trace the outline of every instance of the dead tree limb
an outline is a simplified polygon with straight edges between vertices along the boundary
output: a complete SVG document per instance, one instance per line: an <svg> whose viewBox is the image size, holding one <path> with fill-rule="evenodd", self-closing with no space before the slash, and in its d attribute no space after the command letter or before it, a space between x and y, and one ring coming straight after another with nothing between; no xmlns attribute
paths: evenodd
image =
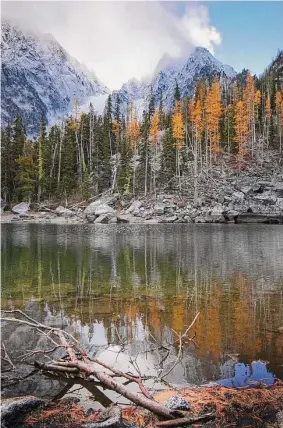
<svg viewBox="0 0 283 428"><path fill-rule="evenodd" d="M8 318L1 318L2 321L24 324L34 328L49 337L52 334L55 346L54 350L60 347L65 349L69 360L54 360L48 363L35 361L34 366L44 372L42 373L64 375L63 379L74 379L78 377L86 382L94 377L106 388L115 391L137 405L142 407L152 412L156 415L163 418L172 420L178 416L184 415L180 412L171 410L154 400L142 383L142 377L138 367L136 368L138 376L126 373L111 367L97 359L87 355L86 351L82 348L79 342L69 333L58 328L47 326L38 322L19 310L12 311L3 311L6 313L18 313L26 319ZM130 391L125 384L117 382L114 378L118 376L124 378L139 385L142 394ZM170 373L180 360L182 353L183 335L179 334L179 351L177 359L174 364L170 369L163 377ZM95 363L108 370L110 374L104 371L98 369L91 363ZM186 334L195 322L199 315L198 313L185 333ZM43 349L42 354L47 353ZM40 350L34 351L39 354ZM48 330L47 335L44 331Z"/></svg>
<svg viewBox="0 0 283 428"><path fill-rule="evenodd" d="M215 414L210 413L205 415L194 417L187 417L175 419L167 421L157 422L155 424L156 427L170 428L182 426L189 425L193 424L197 422L206 422L216 418Z"/></svg>

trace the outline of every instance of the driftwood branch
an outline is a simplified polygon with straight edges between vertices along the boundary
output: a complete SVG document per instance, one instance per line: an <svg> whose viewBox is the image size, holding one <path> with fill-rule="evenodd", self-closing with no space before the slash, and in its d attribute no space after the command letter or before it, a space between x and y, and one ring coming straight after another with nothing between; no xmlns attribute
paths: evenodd
<svg viewBox="0 0 283 428"><path fill-rule="evenodd" d="M47 326L38 322L19 310L13 310L9 311L2 311L5 313L22 315L25 319L3 317L1 320L7 322L13 322L30 326L51 339L55 346L54 349L30 351L28 355L51 353L60 347L66 350L67 358L63 359L54 360L47 363L38 361L34 363L35 367L48 375L55 375L63 377L64 380L79 379L83 382L87 382L94 378L98 380L104 388L115 391L135 404L144 408L165 419L173 421L177 416L184 416L181 412L170 410L163 405L155 401L143 384L143 379L137 365L132 362L137 371L138 375L129 374L109 366L98 359L89 356L76 339L69 333L58 328ZM179 349L178 356L172 367L167 372L163 377L168 375L181 359L184 338L197 320L199 312L183 335L177 333L179 341ZM129 382L133 382L138 383L141 393L134 392L127 388L126 384L115 381L115 377L120 377L125 379ZM106 369L108 371L102 371L96 368L94 363Z"/></svg>
<svg viewBox="0 0 283 428"><path fill-rule="evenodd" d="M175 419L167 421L157 422L155 423L156 427L159 427L170 428L182 426L189 425L193 424L197 422L206 422L216 418L215 414L211 413L208 414L196 417L188 417Z"/></svg>

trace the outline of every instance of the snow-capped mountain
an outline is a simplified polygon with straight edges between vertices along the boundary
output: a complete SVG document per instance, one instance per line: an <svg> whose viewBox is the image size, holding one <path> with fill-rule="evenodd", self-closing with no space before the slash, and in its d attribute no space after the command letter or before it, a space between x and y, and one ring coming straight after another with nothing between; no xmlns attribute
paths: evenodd
<svg viewBox="0 0 283 428"><path fill-rule="evenodd" d="M232 67L223 64L212 55L207 49L200 47L196 47L187 60L182 62L179 61L172 65L168 65L157 72L154 76L151 82L147 83L142 81L132 80L122 86L120 90L113 92L114 101L118 95L125 110L129 102L133 101L138 111L138 116L144 107L145 108L152 94L157 105L159 104L162 93L163 107L168 111L174 106L174 90L177 82L180 90L181 97L193 95L197 81L201 79L210 79L216 76L220 76L221 81L229 80L236 76L236 72Z"/></svg>
<svg viewBox="0 0 283 428"><path fill-rule="evenodd" d="M111 91L98 80L94 73L90 72L86 67L70 56L52 35L40 33L21 28L8 21L3 21L1 46L2 58L1 89L1 120L2 126L12 122L19 113L23 117L28 136L38 134L42 115L49 125L61 119L72 111L75 98L79 101L80 111L87 109L90 101L101 114L104 108L106 99ZM210 79L216 75L220 76L222 81L229 80L237 74L231 66L221 64L206 48L197 47L185 61L175 60L166 57L161 59L151 81L140 81L133 79L123 85L121 89L112 93L113 98L112 104L119 95L122 105L122 111L126 112L129 102L133 101L139 117L153 95L156 105L159 105L161 94L164 108L168 111L174 104L174 90L177 82L180 89L181 97L193 95L198 79Z"/></svg>
<svg viewBox="0 0 283 428"><path fill-rule="evenodd" d="M49 124L61 118L72 111L74 101L76 97L80 105L86 104L90 96L93 102L94 97L105 98L109 92L108 88L100 82L94 74L68 54L52 35L36 33L16 26L12 22L4 21L2 25L2 38L1 42L2 62L1 85L1 120L2 126L12 122L19 113L22 117L26 126L27 134L32 135L38 133L42 116L44 116Z"/></svg>

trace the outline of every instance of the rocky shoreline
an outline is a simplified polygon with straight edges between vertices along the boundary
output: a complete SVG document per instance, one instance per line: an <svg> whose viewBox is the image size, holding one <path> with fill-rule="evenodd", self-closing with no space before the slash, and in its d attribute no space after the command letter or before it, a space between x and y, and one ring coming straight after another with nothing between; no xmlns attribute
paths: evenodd
<svg viewBox="0 0 283 428"><path fill-rule="evenodd" d="M29 204L23 203L17 205L13 208L13 212L4 212L1 217L1 223L44 223L67 224L102 224L133 223L154 224L161 223L165 224L192 223L262 223L283 224L283 180L273 182L259 181L249 186L228 190L225 195L213 198L209 195L202 195L198 198L196 203L185 197L172 194L159 194L156 199L145 198L133 199L129 201L120 199L118 195L103 196L88 205L82 203L75 207L66 208L61 205L54 209L43 207L37 212L29 212Z"/></svg>
<svg viewBox="0 0 283 428"><path fill-rule="evenodd" d="M276 154L269 153L261 163L257 161L246 165L245 170L238 171L227 166L227 162L214 166L212 170L199 175L197 185L197 197L195 197L194 178L188 175L182 178L182 193L175 189L164 191L159 191L155 197L149 196L126 197L108 192L90 199L94 202L76 202L65 207L55 202L48 201L37 206L37 211L31 211L28 203L22 203L13 207L11 212L2 212L1 223L20 222L53 223L58 224L98 224L135 223L151 224L164 223L174 224L183 223L268 223L283 224L283 170Z"/></svg>

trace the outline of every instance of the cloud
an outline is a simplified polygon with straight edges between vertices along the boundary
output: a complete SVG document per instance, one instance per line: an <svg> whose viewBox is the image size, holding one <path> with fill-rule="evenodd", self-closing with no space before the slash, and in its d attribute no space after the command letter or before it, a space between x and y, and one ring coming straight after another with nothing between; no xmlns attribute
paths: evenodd
<svg viewBox="0 0 283 428"><path fill-rule="evenodd" d="M152 74L161 58L166 56L174 58L187 57L194 46L203 46L213 51L214 46L221 42L221 37L216 28L210 25L208 9L203 5L195 3L137 2L89 2L79 1L9 2L2 2L2 9L3 17L12 19L28 27L51 33L71 55L94 71L99 78L112 89L118 88L125 82L133 77L139 79Z"/></svg>

